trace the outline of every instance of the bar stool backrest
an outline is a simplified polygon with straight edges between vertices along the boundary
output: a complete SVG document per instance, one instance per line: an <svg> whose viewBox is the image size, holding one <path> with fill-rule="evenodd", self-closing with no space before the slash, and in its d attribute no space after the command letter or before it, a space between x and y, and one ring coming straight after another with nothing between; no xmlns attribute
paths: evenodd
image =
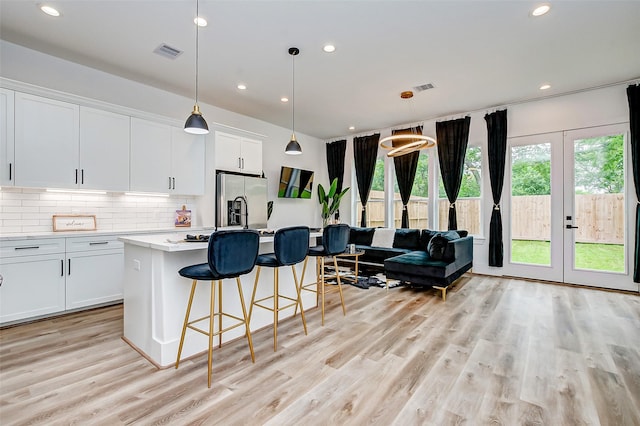
<svg viewBox="0 0 640 426"><path fill-rule="evenodd" d="M293 265L301 262L306 258L309 246L310 231L308 227L304 226L297 226L279 229L274 236L274 251L276 258L281 265Z"/></svg>
<svg viewBox="0 0 640 426"><path fill-rule="evenodd" d="M208 261L210 269L221 278L231 278L248 273L254 268L258 254L260 237L258 232L254 230L228 230L226 231L219 231L212 233L209 239L208 250Z"/></svg>
<svg viewBox="0 0 640 426"><path fill-rule="evenodd" d="M332 224L334 225L329 225L324 228L322 238L323 244L326 254L332 256L342 253L346 250L348 243L350 232L350 227L346 224Z"/></svg>

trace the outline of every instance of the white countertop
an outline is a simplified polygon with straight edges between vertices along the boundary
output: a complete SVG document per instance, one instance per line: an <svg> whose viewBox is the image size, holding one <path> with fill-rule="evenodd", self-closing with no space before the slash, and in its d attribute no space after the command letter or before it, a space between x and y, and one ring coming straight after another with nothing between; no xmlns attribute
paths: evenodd
<svg viewBox="0 0 640 426"><path fill-rule="evenodd" d="M107 230L81 231L44 232L30 233L7 233L0 235L0 241L15 241L35 239L52 238L83 237L115 235L133 235L156 234L160 233L173 234L179 233L182 234L209 234L214 231L214 228L205 228L201 227L189 228L172 228L162 229L141 229Z"/></svg>
<svg viewBox="0 0 640 426"><path fill-rule="evenodd" d="M141 235L128 235L119 237L119 240L125 243L148 248L169 252L173 252L199 250L208 248L208 242L184 242L187 232L179 233L172 233L165 233ZM274 238L273 235L264 235L260 237L260 244L273 242ZM311 232L310 237L314 238L322 235L322 232ZM190 230L189 234L196 234Z"/></svg>

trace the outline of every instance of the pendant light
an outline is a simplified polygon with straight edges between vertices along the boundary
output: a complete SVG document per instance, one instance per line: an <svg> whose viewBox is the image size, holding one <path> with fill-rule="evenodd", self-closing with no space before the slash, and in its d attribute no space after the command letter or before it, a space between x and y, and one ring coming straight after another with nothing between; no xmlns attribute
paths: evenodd
<svg viewBox="0 0 640 426"><path fill-rule="evenodd" d="M383 138L379 143L379 147L383 149L388 150L387 157L395 157L405 155L423 149L434 147L437 141L433 138L425 135L413 133L413 129L410 134L396 134ZM401 99L409 99L413 98L413 91L405 91L400 94Z"/></svg>
<svg viewBox="0 0 640 426"><path fill-rule="evenodd" d="M286 154L293 155L298 155L302 154L302 150L300 145L297 140L295 134L295 56L299 54L299 49L295 47L290 47L288 52L292 57L292 123L292 132L291 139L287 145L285 151Z"/></svg>
<svg viewBox="0 0 640 426"><path fill-rule="evenodd" d="M186 133L197 134L208 134L209 132L208 126L200 111L198 104L198 82L199 50L199 26L196 21L196 33L195 54L196 59L195 64L195 103L193 111L186 121L184 129ZM196 20L199 18L199 5L198 0L196 0Z"/></svg>

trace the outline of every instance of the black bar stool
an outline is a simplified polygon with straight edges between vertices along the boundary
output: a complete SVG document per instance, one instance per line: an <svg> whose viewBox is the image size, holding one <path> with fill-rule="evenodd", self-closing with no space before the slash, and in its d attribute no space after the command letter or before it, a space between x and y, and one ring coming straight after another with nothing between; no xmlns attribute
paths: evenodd
<svg viewBox="0 0 640 426"><path fill-rule="evenodd" d="M215 232L210 236L208 247L208 263L193 265L182 268L178 273L182 276L193 280L180 341L175 368L178 369L187 327L208 336L209 340L208 349L208 387L211 387L212 354L213 336L220 335L220 347L223 333L244 324L252 361L255 362L255 358L247 314L240 280L239 276L250 272L254 267L258 254L260 237L257 231L251 230L232 230ZM190 314L197 283L205 280L211 282L210 310L209 315L190 321ZM222 280L227 278L235 278L243 314L242 318L222 311ZM209 331L198 328L192 324L209 319ZM223 316L233 319L236 323L223 329L222 320ZM216 280L218 284L218 312L215 312L215 284ZM214 332L214 319L217 315L218 319L218 330Z"/></svg>
<svg viewBox="0 0 640 426"><path fill-rule="evenodd" d="M308 251L308 256L313 256L318 258L316 262L316 282L305 285L301 285L301 290L305 290L314 292L322 299L320 303L321 307L322 325L324 325L324 320L325 306L324 302L325 298L325 281L329 278L336 278L343 311L343 315L346 315L346 310L338 268L336 255L344 253L347 247L350 231L350 227L345 224L336 224L326 226L323 231L322 240L322 244L314 247L310 247ZM335 270L335 276L325 276L325 257L332 257ZM306 271L306 259L304 268Z"/></svg>
<svg viewBox="0 0 640 426"><path fill-rule="evenodd" d="M273 342L274 353L277 349L277 335L278 315L279 311L295 306L300 308L301 317L305 334L307 334L306 323L300 295L300 286L294 266L306 259L309 246L310 229L304 225L279 229L274 236L274 253L264 254L259 255L256 262L258 266L255 279L249 314L249 321L252 316L254 306L272 311L274 316ZM274 268L273 295L255 300L261 267L269 267ZM291 265L297 297L295 299L289 296L281 294L279 290L279 267ZM284 306L280 305L280 299L291 302ZM260 304L268 300L273 300L270 305Z"/></svg>

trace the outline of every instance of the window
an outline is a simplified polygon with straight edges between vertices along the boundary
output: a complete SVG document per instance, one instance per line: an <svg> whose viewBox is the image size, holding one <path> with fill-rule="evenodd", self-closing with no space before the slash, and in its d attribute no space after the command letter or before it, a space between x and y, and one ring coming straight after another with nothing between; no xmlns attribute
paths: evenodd
<svg viewBox="0 0 640 426"><path fill-rule="evenodd" d="M422 150L419 155L417 168L410 199L408 204L409 218L409 228L416 229L423 229L428 228L429 206L428 192L429 184L428 163L429 161L428 150ZM400 228L402 220L402 202L396 179L394 175L394 228Z"/></svg>
<svg viewBox="0 0 640 426"><path fill-rule="evenodd" d="M384 190L385 164L384 155L380 156L377 159L369 197L367 203L367 227L385 227L385 203ZM360 226L362 207L360 200L359 193L358 195L356 205L356 225ZM357 189L357 184L355 186Z"/></svg>
<svg viewBox="0 0 640 426"><path fill-rule="evenodd" d="M457 221L458 229L466 230L472 235L481 235L481 196L482 176L481 172L482 160L482 154L480 146L469 146L466 153L463 168L463 173L461 185L456 204ZM448 217L449 203L446 194L441 175L439 181L438 217L439 217L438 230L448 230Z"/></svg>

